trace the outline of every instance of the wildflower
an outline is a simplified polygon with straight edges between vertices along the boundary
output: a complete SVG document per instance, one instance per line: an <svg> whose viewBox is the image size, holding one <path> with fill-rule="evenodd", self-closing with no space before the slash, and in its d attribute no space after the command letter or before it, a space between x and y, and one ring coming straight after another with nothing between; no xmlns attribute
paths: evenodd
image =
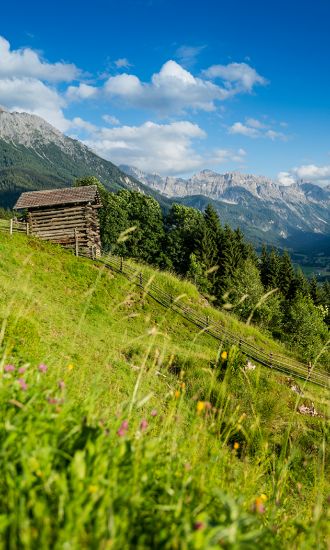
<svg viewBox="0 0 330 550"><path fill-rule="evenodd" d="M47 399L49 404L56 405L59 403L59 400L55 398L50 398L50 397Z"/></svg>
<svg viewBox="0 0 330 550"><path fill-rule="evenodd" d="M194 530L200 530L204 529L205 525L202 521L196 521L194 524Z"/></svg>
<svg viewBox="0 0 330 550"><path fill-rule="evenodd" d="M237 450L238 450L240 446L238 442L235 442L233 446L234 449Z"/></svg>
<svg viewBox="0 0 330 550"><path fill-rule="evenodd" d="M224 361L227 359L228 355L227 351L223 351L221 354L221 359Z"/></svg>
<svg viewBox="0 0 330 550"><path fill-rule="evenodd" d="M64 390L65 386L65 382L63 380L59 380L61 381L58 381L58 386L60 390Z"/></svg>
<svg viewBox="0 0 330 550"><path fill-rule="evenodd" d="M178 390L176 390L174 395L177 400L180 396L180 391Z"/></svg>
<svg viewBox="0 0 330 550"><path fill-rule="evenodd" d="M19 378L21 379L18 379L18 384L19 382L20 388L24 391L26 391L28 387L28 386L23 378Z"/></svg>
<svg viewBox="0 0 330 550"><path fill-rule="evenodd" d="M124 420L121 425L117 432L117 435L121 437L125 436L128 429L128 421L126 420Z"/></svg>
<svg viewBox="0 0 330 550"><path fill-rule="evenodd" d="M255 513L263 514L265 511L264 503L262 498L261 497L257 497L254 502L253 507L253 511L257 512Z"/></svg>
<svg viewBox="0 0 330 550"><path fill-rule="evenodd" d="M26 372L26 368L25 367L21 367L18 369L18 373L20 374L24 374Z"/></svg>
<svg viewBox="0 0 330 550"><path fill-rule="evenodd" d="M205 402L201 401L198 401L197 404L196 409L198 414L202 412L204 410L205 406Z"/></svg>
<svg viewBox="0 0 330 550"><path fill-rule="evenodd" d="M212 409L212 406L210 402L206 401L205 403L204 401L204 406L206 410L208 410Z"/></svg>
<svg viewBox="0 0 330 550"><path fill-rule="evenodd" d="M94 494L97 492L97 486L95 485L90 485L88 488L89 493Z"/></svg>
<svg viewBox="0 0 330 550"><path fill-rule="evenodd" d="M48 370L46 365L45 364L41 364L38 366L38 370L43 373L47 372L47 370Z"/></svg>
<svg viewBox="0 0 330 550"><path fill-rule="evenodd" d="M151 414L152 417L156 417L158 413L156 409L153 409L150 414Z"/></svg>
<svg viewBox="0 0 330 550"><path fill-rule="evenodd" d="M142 432L146 430L148 426L148 423L146 419L142 419L140 425L140 429Z"/></svg>
<svg viewBox="0 0 330 550"><path fill-rule="evenodd" d="M264 502L268 501L267 500L267 497L263 492L260 496L260 499Z"/></svg>
<svg viewBox="0 0 330 550"><path fill-rule="evenodd" d="M182 382L180 385L183 390L184 390L186 386L185 382Z"/></svg>
<svg viewBox="0 0 330 550"><path fill-rule="evenodd" d="M7 372L12 372L16 369L15 368L13 365L9 364L4 366L4 371Z"/></svg>
<svg viewBox="0 0 330 550"><path fill-rule="evenodd" d="M74 367L74 365L73 364L69 364L67 367L67 368L70 372Z"/></svg>

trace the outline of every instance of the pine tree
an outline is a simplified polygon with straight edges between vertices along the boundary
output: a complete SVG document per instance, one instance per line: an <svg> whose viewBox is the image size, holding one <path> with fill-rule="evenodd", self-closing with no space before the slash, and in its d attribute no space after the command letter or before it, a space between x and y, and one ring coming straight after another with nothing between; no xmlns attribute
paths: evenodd
<svg viewBox="0 0 330 550"><path fill-rule="evenodd" d="M280 259L278 279L278 286L285 298L289 298L291 287L292 287L295 275L294 269L292 264L291 259L287 251L285 251L283 255Z"/></svg>

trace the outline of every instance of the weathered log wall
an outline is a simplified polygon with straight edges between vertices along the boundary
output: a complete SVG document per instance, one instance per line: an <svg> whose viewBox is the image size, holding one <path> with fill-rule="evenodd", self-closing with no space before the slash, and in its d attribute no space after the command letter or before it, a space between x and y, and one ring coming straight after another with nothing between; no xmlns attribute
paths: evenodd
<svg viewBox="0 0 330 550"><path fill-rule="evenodd" d="M89 255L91 257L98 257L101 253L100 229L97 209L89 205L83 205L62 207L49 207L29 210L27 216L30 234L37 236L44 240L48 240L74 250L79 254Z"/></svg>

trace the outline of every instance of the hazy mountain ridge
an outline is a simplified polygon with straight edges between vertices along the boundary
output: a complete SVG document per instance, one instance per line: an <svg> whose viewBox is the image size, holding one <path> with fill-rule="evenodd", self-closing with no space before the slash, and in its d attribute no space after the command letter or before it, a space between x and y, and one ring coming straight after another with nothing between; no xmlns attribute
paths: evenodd
<svg viewBox="0 0 330 550"><path fill-rule="evenodd" d="M163 177L157 174L147 174L133 167L121 165L121 169L128 174L137 178L152 189L156 189L167 196L189 205L199 207L211 200L223 221L240 226L250 235L258 234L259 238L283 244L282 240L287 238L299 231L326 235L330 234L330 189L304 182L286 186L281 185L269 178L236 172L220 174L210 170L204 170L187 179L171 177Z"/></svg>

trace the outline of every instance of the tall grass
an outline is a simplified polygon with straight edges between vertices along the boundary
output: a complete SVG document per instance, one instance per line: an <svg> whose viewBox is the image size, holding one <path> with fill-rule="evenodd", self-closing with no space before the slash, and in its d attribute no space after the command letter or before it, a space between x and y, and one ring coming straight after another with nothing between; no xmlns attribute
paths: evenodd
<svg viewBox="0 0 330 550"><path fill-rule="evenodd" d="M328 401L325 393L306 384L301 397L292 391L288 380L257 367L250 371L245 370L246 359L237 348L218 347L205 333L195 331L172 313L161 309L121 276L113 276L84 260L78 260L55 247L17 236L11 241L0 240L0 320L2 328L0 391L0 537L2 548L102 548L122 549L129 548L199 549L228 548L327 548L328 526L327 498L330 493L327 457ZM301 403L309 404L312 400L320 413L318 417L304 417L297 411ZM179 295L192 291L173 281Z"/></svg>

